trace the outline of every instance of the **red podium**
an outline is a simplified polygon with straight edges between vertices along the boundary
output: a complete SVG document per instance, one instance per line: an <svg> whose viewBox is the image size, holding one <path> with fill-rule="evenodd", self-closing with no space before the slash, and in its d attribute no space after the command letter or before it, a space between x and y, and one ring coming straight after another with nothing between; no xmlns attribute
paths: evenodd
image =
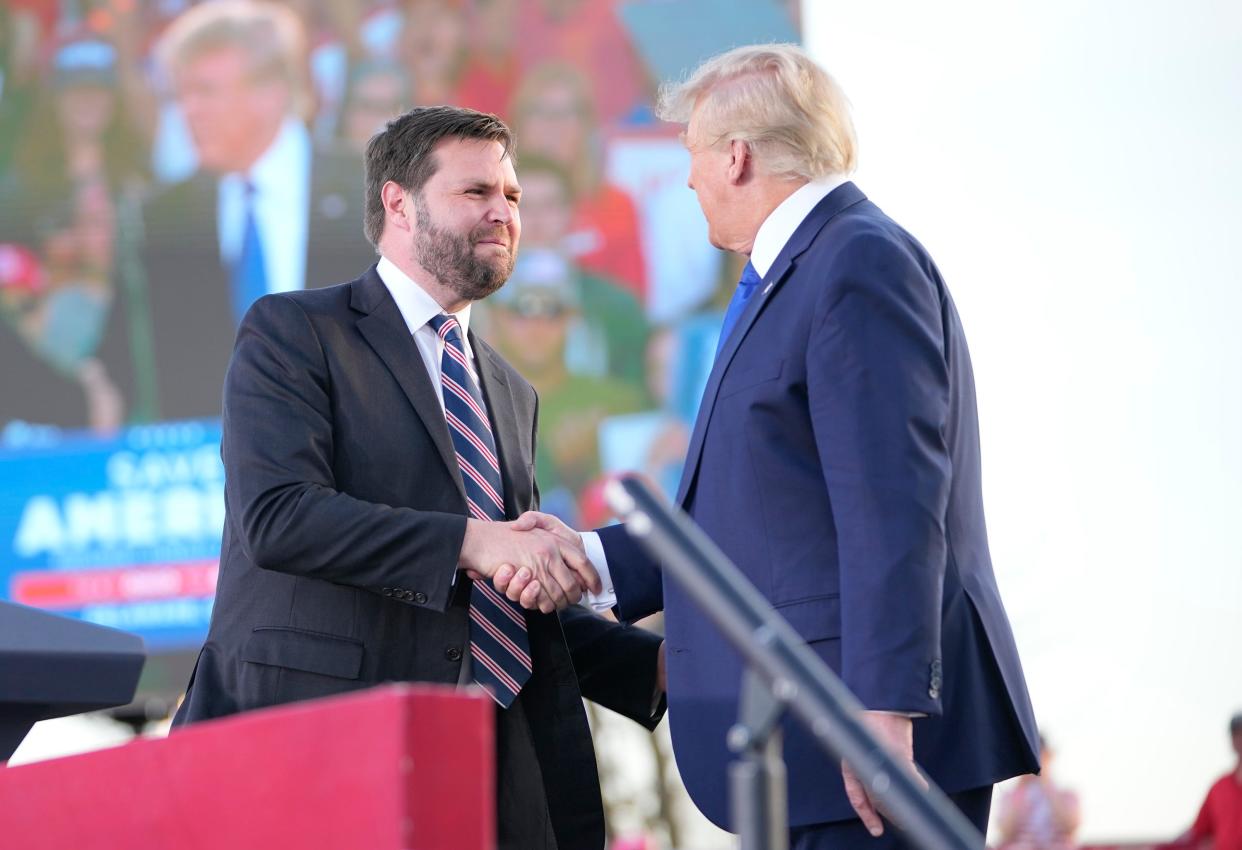
<svg viewBox="0 0 1242 850"><path fill-rule="evenodd" d="M391 685L355 694L263 710L188 727L164 739L140 739L120 747L0 770L0 845L27 850L283 850L490 850L495 844L493 718L490 700L439 687Z"/></svg>

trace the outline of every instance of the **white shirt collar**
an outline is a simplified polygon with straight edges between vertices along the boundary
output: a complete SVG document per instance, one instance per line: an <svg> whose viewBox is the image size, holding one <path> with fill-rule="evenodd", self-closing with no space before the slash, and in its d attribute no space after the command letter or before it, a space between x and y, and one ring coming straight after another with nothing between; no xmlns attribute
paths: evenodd
<svg viewBox="0 0 1242 850"><path fill-rule="evenodd" d="M848 176L835 174L807 182L788 197L764 220L755 237L750 258L751 264L761 277L766 276L776 258L802 222L824 197L848 181Z"/></svg>
<svg viewBox="0 0 1242 850"><path fill-rule="evenodd" d="M377 272L394 299L411 334L415 333L429 322L435 316L445 312L430 294L386 257L381 257L377 265ZM468 304L461 310L452 314L461 326L464 338L468 333L472 305Z"/></svg>
<svg viewBox="0 0 1242 850"><path fill-rule="evenodd" d="M260 192L280 189L288 179L291 172L298 172L309 159L310 151L310 139L308 130L302 122L295 118L290 117L285 119L275 139L251 167L248 173L240 176L253 182Z"/></svg>

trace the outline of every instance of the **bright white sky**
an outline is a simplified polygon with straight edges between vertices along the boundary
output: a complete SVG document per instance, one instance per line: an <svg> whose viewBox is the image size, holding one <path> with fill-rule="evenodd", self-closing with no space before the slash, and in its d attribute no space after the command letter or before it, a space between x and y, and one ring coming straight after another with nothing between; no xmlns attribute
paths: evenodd
<svg viewBox="0 0 1242 850"><path fill-rule="evenodd" d="M978 380L990 538L998 576L1019 643L1039 720L1059 752L1056 775L1083 795L1083 840L1166 839L1189 825L1211 780L1230 766L1227 719L1242 708L1242 139L1242 4L1231 1L1042 0L1037 3L806 0L804 25L809 49L840 81L854 104L862 154L858 185L928 247L950 284L966 327Z"/></svg>

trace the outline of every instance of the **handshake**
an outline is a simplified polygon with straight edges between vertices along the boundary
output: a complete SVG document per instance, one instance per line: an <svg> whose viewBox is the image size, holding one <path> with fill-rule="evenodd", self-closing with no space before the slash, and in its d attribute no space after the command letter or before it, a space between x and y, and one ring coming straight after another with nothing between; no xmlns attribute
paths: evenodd
<svg viewBox="0 0 1242 850"><path fill-rule="evenodd" d="M474 580L491 581L497 590L526 609L550 613L578 603L585 591L600 593L603 588L598 573L587 557L579 534L551 515L530 511L510 523L468 519L458 565Z"/></svg>

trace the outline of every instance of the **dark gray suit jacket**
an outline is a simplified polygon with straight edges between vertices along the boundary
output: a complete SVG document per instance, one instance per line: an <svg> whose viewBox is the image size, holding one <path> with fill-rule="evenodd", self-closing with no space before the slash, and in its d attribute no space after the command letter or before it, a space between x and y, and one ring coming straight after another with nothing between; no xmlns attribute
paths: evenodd
<svg viewBox="0 0 1242 850"><path fill-rule="evenodd" d="M185 723L277 704L340 693L391 680L456 684L468 645L468 578L455 574L468 511L455 455L437 394L399 310L373 267L358 280L329 288L266 296L254 305L240 327L225 383L222 451L226 469L226 515L218 589L209 633L176 723ZM522 695L560 848L603 847L603 820L593 749L581 698L582 694L651 727L658 719L650 713L659 638L576 609L564 616L527 614L534 672ZM539 503L533 475L537 400L533 388L490 347L472 334L470 338L497 440L508 516L515 517Z"/></svg>
<svg viewBox="0 0 1242 850"><path fill-rule="evenodd" d="M182 419L220 416L220 392L236 330L230 291L231 272L220 260L217 218L219 177L201 172L155 196L144 208L141 260L142 286L122 289L114 306L100 356L114 369L131 412L137 415L148 413L158 419ZM321 288L346 280L374 259L374 251L362 233L364 173L356 156L318 150L312 158L304 288Z"/></svg>

